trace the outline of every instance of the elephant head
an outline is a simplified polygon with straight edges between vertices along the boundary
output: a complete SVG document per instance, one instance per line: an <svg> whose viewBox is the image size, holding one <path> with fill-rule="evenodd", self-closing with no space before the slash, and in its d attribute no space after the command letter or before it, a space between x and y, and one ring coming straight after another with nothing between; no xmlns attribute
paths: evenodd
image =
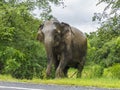
<svg viewBox="0 0 120 90"><path fill-rule="evenodd" d="M63 39L65 39L68 33L69 35L71 33L71 29L69 25L63 22L61 23L57 20L51 19L53 20L47 21L45 21L44 24L40 25L39 28L38 32L37 39L38 40L46 45L47 45L48 42L50 46L54 47L59 45L62 40L63 42Z"/></svg>
<svg viewBox="0 0 120 90"><path fill-rule="evenodd" d="M60 33L61 35L60 28L60 23L56 20L57 21L53 20L49 20L51 21L45 21L44 24L40 25L39 27L37 39L41 42L46 43L51 43L49 42L54 43L55 43L54 39L59 40L60 38Z"/></svg>

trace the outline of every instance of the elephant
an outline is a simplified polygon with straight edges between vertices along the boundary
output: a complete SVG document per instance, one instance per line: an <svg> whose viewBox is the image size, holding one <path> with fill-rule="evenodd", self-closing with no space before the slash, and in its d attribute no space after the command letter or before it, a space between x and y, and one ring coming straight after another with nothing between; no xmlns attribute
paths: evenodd
<svg viewBox="0 0 120 90"><path fill-rule="evenodd" d="M57 19L53 18L49 20L46 20L43 24L39 26L39 29L37 35L37 40L38 40L44 44L47 55L47 63L46 76L49 77L50 77L51 73L51 69L53 65L55 69L55 76L56 78L60 78L67 77L68 69L71 67L76 68L78 70L77 75L77 77L81 77L81 73L84 67L85 63L85 59L87 51L87 39L84 33L83 33L79 30L77 28L73 27L68 24L63 22L59 22Z"/></svg>

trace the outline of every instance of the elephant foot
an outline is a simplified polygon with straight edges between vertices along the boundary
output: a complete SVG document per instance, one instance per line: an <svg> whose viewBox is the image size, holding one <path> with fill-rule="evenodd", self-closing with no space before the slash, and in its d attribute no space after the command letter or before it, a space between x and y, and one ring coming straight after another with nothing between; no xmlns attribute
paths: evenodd
<svg viewBox="0 0 120 90"><path fill-rule="evenodd" d="M65 76L62 70L57 70L56 73L56 78L61 78L65 77Z"/></svg>

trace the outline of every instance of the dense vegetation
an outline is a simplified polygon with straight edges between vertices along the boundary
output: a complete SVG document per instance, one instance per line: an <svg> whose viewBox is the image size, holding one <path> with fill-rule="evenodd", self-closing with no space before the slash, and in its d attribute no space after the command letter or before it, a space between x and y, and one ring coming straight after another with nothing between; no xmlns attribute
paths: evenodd
<svg viewBox="0 0 120 90"><path fill-rule="evenodd" d="M93 20L99 20L101 24L101 27L95 32L89 33L91 34L87 35L88 37L88 42L89 40L88 47L88 51L87 60L89 65L90 65L94 64L92 68L96 76L101 76L112 77L119 78L120 80L120 70L119 72L120 66L120 11L119 13L120 5L120 0L99 0L99 4L104 2L107 5L102 14L98 13L97 12L93 18ZM110 10L109 14L108 11L106 10ZM95 72L96 71L98 72ZM96 74L97 73L99 74Z"/></svg>
<svg viewBox="0 0 120 90"><path fill-rule="evenodd" d="M37 41L36 40L36 36L37 30L42 20L47 19L51 17L50 12L51 12L50 3L55 3L53 4L60 5L62 2L62 0L44 0L40 1L30 0L1 0L0 3L0 74L9 74L16 78L20 78L21 79L25 78L27 79L31 79L34 77L40 78L44 78L45 74L46 60L46 54L43 45ZM91 34L86 34L88 38L88 48L87 61L86 66L83 72L83 77L99 77L103 76L107 77L118 78L120 79L120 16L118 11L120 8L120 1L118 0L100 0L99 4L103 2L107 3L107 6L103 14L97 14L93 17L93 21L97 19L101 20L101 27L95 32L89 33ZM34 17L31 13L37 6L42 11L41 15L41 19L38 19ZM106 14L107 9L111 9L111 13L110 14ZM102 15L105 19L107 19L102 21Z"/></svg>
<svg viewBox="0 0 120 90"><path fill-rule="evenodd" d="M42 44L40 46L40 43L36 41L36 38L37 30L41 22L41 20L34 18L32 14L31 13L36 7L40 8L42 12L41 14L42 18L43 19L50 16L49 13L51 9L49 3L59 4L60 3L56 0L45 0L33 2L36 0L1 0L0 3L0 73L3 74L9 74L16 78L24 78L31 79L35 76L36 77L42 78L43 74L42 72L44 69L46 62L46 58L45 51Z"/></svg>

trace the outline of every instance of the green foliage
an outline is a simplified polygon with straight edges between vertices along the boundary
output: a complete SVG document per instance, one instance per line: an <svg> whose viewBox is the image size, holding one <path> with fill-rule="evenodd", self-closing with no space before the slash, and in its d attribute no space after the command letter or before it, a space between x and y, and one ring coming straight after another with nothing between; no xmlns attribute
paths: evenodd
<svg viewBox="0 0 120 90"><path fill-rule="evenodd" d="M87 34L89 42L88 53L87 60L91 63L88 63L88 65L91 64L89 65L97 64L101 66L103 67L101 68L108 68L104 70L104 75L107 76L112 76L110 77L116 76L114 77L118 78L118 74L115 74L118 72L119 74L119 71L117 71L117 68L119 68L119 65L115 63L120 63L120 16L118 10L119 12L120 4L120 0L99 0L98 4L102 3L103 2L107 4L105 5L107 5L102 14L98 13L95 13L95 16L93 17L93 21L97 19L97 20L101 21L101 27L95 32L93 32L88 35ZM107 10L110 10L110 13L106 13Z"/></svg>
<svg viewBox="0 0 120 90"><path fill-rule="evenodd" d="M117 79L118 77L116 73L118 72L116 68L120 68L118 67L120 66L115 63L120 63L120 17L119 12L120 4L120 0L99 0L98 4L105 3L106 3L107 6L105 8L102 14L100 13L95 13L95 16L93 17L93 21L97 19L97 20L101 21L101 27L95 32L93 32L88 35L86 36L88 36L89 44L90 44L88 48L88 56L87 60L93 64L97 64L103 67L104 68L108 68L104 70L104 75L107 76L115 76ZM107 13L108 10L110 10L109 12L111 13ZM92 51L91 51L94 47L95 49ZM114 71L114 75L113 73Z"/></svg>
<svg viewBox="0 0 120 90"><path fill-rule="evenodd" d="M87 57L88 61L95 62L93 63L99 64L105 67L108 67L114 64L115 63L120 63L120 54L119 56L120 50L119 44L118 41L119 43L120 27L119 29L120 23L119 24L120 20L119 15L115 15L115 16L108 19L104 22L103 22L101 26L96 32L90 33L90 35L88 35L89 43L91 47L88 47L88 55ZM93 49L91 48L95 48L94 51L94 52L89 51Z"/></svg>
<svg viewBox="0 0 120 90"><path fill-rule="evenodd" d="M106 7L105 7L103 12L101 13L95 13L93 17L93 21L97 20L102 21L104 18L105 21L106 22L105 18L106 19L108 19L112 17L114 18L115 17L118 15L119 15L120 11L119 13L120 5L120 0L98 0L100 1L96 4L98 5L102 3L106 3ZM104 22L104 21L103 21L103 22Z"/></svg>
<svg viewBox="0 0 120 90"><path fill-rule="evenodd" d="M21 61L25 59L25 55L21 52L20 51L15 49L15 48L10 47L6 47L4 51L1 52L0 59L0 63L4 64L3 65L3 67L1 73L9 72L12 73L11 71L13 71L20 66L20 65L21 64L16 62L20 62L21 59ZM4 70L5 68L5 72ZM8 65L9 65L9 66L8 67Z"/></svg>
<svg viewBox="0 0 120 90"><path fill-rule="evenodd" d="M119 59L120 55L119 52L120 54L120 44L118 42L120 41L120 37L117 38L113 39L110 41L106 43L101 47L103 48L100 48L100 49L96 51L96 54L94 59L96 63L100 63L102 65L106 67L108 67L114 64L115 63L120 63L120 57Z"/></svg>
<svg viewBox="0 0 120 90"><path fill-rule="evenodd" d="M24 48L23 52L25 53L26 57L26 63L25 61L26 65L25 69L26 67L26 72L29 71L33 78L34 77L43 78L43 72L42 72L46 66L46 62L47 58L46 57L46 53L44 48L43 45L38 42L34 41L26 41L27 43L26 42ZM26 75L26 79L28 77L27 73ZM20 70L18 71L22 71L24 70ZM22 67L24 67L23 65Z"/></svg>
<svg viewBox="0 0 120 90"><path fill-rule="evenodd" d="M90 42L88 40L88 47L87 54L86 58L87 60L86 64L88 65L93 63L94 62L90 62L94 60L94 56L96 52L96 48L91 46Z"/></svg>
<svg viewBox="0 0 120 90"><path fill-rule="evenodd" d="M89 66L85 67L85 68L82 73L82 77L89 78L97 78L102 76L104 68L102 66L98 65L91 65L93 66Z"/></svg>
<svg viewBox="0 0 120 90"><path fill-rule="evenodd" d="M45 66L46 68L46 55L45 51L42 44L41 46L38 42L32 41L30 42L29 40L29 44L27 41L26 44L28 45L24 45L24 49L23 53L24 52L23 54L20 50L17 50L11 47L7 47L4 51L0 58L4 60L0 62L4 65L2 72L2 73L6 74L4 73L10 74L14 77L17 78L21 78L21 79L25 78L28 79L32 79L34 77L43 78L43 74L42 71L44 68ZM32 50L33 49L35 50Z"/></svg>
<svg viewBox="0 0 120 90"><path fill-rule="evenodd" d="M8 5L13 8L20 7L22 7L18 9L24 11L22 12L27 11L32 12L33 10L37 8L41 10L41 11L40 15L42 19L46 19L50 18L48 17L52 15L50 15L51 9L51 4L59 5L64 4L63 0L2 0L1 2L0 0L0 5L8 6L6 5L10 4ZM19 12L18 10L18 14L21 14L20 10ZM22 14L24 14L23 12Z"/></svg>
<svg viewBox="0 0 120 90"><path fill-rule="evenodd" d="M119 12L120 5L120 1L118 0L99 0L98 4L103 3L103 2L107 4L106 8L104 9L107 10L110 8L111 10L110 14L111 12L111 14L116 13L117 13L118 10Z"/></svg>
<svg viewBox="0 0 120 90"><path fill-rule="evenodd" d="M3 0L1 1L0 2L0 74L11 74L13 77L22 79L24 78L28 79L32 79L34 77L43 78L43 70L45 69L46 65L46 53L44 48L43 45L36 41L36 35L38 27L41 22L42 21L35 18L32 16L30 11L35 5L30 4L29 0L19 2L19 0L17 3L17 0L9 0L5 1ZM41 3L40 1L39 3ZM42 6L41 8L43 8Z"/></svg>
<svg viewBox="0 0 120 90"><path fill-rule="evenodd" d="M113 78L117 78L120 79L120 64L116 64L110 67L105 69L103 75L105 77Z"/></svg>

